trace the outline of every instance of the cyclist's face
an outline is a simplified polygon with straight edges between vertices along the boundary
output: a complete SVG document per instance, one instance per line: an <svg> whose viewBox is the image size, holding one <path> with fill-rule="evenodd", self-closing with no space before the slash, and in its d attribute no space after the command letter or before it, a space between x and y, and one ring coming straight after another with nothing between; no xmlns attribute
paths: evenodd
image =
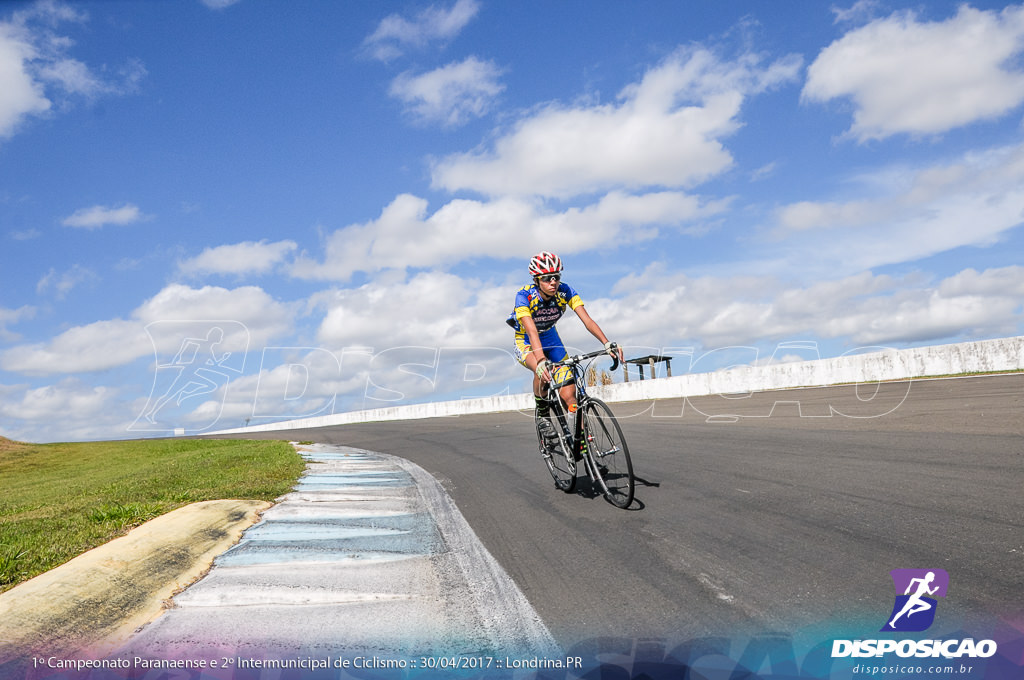
<svg viewBox="0 0 1024 680"><path fill-rule="evenodd" d="M543 275L536 277L536 280L541 293L546 298L552 297L557 291L560 281L560 274L552 274L548 275Z"/></svg>

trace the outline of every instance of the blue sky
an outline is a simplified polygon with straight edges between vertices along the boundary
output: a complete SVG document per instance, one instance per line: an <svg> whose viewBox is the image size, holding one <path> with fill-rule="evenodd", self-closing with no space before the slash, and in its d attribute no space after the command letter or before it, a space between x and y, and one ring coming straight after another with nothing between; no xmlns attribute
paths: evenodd
<svg viewBox="0 0 1024 680"><path fill-rule="evenodd" d="M673 371L712 369L722 355L750 363L834 356L868 347L901 347L1020 335L1024 319L1024 5L980 2L515 2L448 0L435 3L199 1L153 2L0 2L0 435L29 442L150 436L410 402L527 391L530 375L513 361L506 317L530 255L542 249L558 252L592 316L634 356L658 352L680 356ZM587 351L595 344L573 317L559 324L566 343Z"/></svg>

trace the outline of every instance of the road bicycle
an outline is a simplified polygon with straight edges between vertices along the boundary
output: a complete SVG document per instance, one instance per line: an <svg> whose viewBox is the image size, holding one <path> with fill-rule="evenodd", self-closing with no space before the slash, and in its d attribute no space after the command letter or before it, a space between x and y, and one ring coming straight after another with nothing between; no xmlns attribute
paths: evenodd
<svg viewBox="0 0 1024 680"><path fill-rule="evenodd" d="M596 490L600 491L609 502L620 508L627 508L634 500L635 482L630 455L620 427L607 404L587 393L584 378L588 366L598 357L608 354L607 349L568 357L551 365L552 381L545 383L545 398L548 417L541 416L541 406L535 412L535 422L541 454L558 488L568 493L575 489L580 462ZM575 413L570 413L558 395L558 385L565 385L567 381L563 376L556 384L555 375L569 372L575 385L577 405ZM618 358L613 355L612 372L618 367Z"/></svg>

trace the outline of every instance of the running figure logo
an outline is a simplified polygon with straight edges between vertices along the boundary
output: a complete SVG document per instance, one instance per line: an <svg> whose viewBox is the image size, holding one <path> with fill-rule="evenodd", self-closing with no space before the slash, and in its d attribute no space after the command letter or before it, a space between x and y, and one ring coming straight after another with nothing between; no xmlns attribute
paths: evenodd
<svg viewBox="0 0 1024 680"><path fill-rule="evenodd" d="M145 327L155 351L154 380L149 398L129 430L162 431L188 424L196 432L215 425L220 417L231 380L242 375L245 355L249 342L249 331L242 323L235 321L156 321Z"/></svg>
<svg viewBox="0 0 1024 680"><path fill-rule="evenodd" d="M932 626L936 612L938 597L945 597L950 579L947 572L941 569L895 569L890 572L896 592L895 602L888 622L880 631L921 632Z"/></svg>

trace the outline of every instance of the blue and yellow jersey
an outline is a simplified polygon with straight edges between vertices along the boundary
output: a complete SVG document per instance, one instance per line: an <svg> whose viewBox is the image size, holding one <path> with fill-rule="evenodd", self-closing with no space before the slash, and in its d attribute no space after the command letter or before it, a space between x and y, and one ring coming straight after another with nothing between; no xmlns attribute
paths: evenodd
<svg viewBox="0 0 1024 680"><path fill-rule="evenodd" d="M508 317L507 322L519 335L526 332L520 323L520 319L531 315L539 333L550 330L561 317L567 308L574 310L583 303L579 295L571 286L563 282L560 283L555 295L549 300L545 300L541 294L536 284L524 286L516 294L514 309L513 313Z"/></svg>

